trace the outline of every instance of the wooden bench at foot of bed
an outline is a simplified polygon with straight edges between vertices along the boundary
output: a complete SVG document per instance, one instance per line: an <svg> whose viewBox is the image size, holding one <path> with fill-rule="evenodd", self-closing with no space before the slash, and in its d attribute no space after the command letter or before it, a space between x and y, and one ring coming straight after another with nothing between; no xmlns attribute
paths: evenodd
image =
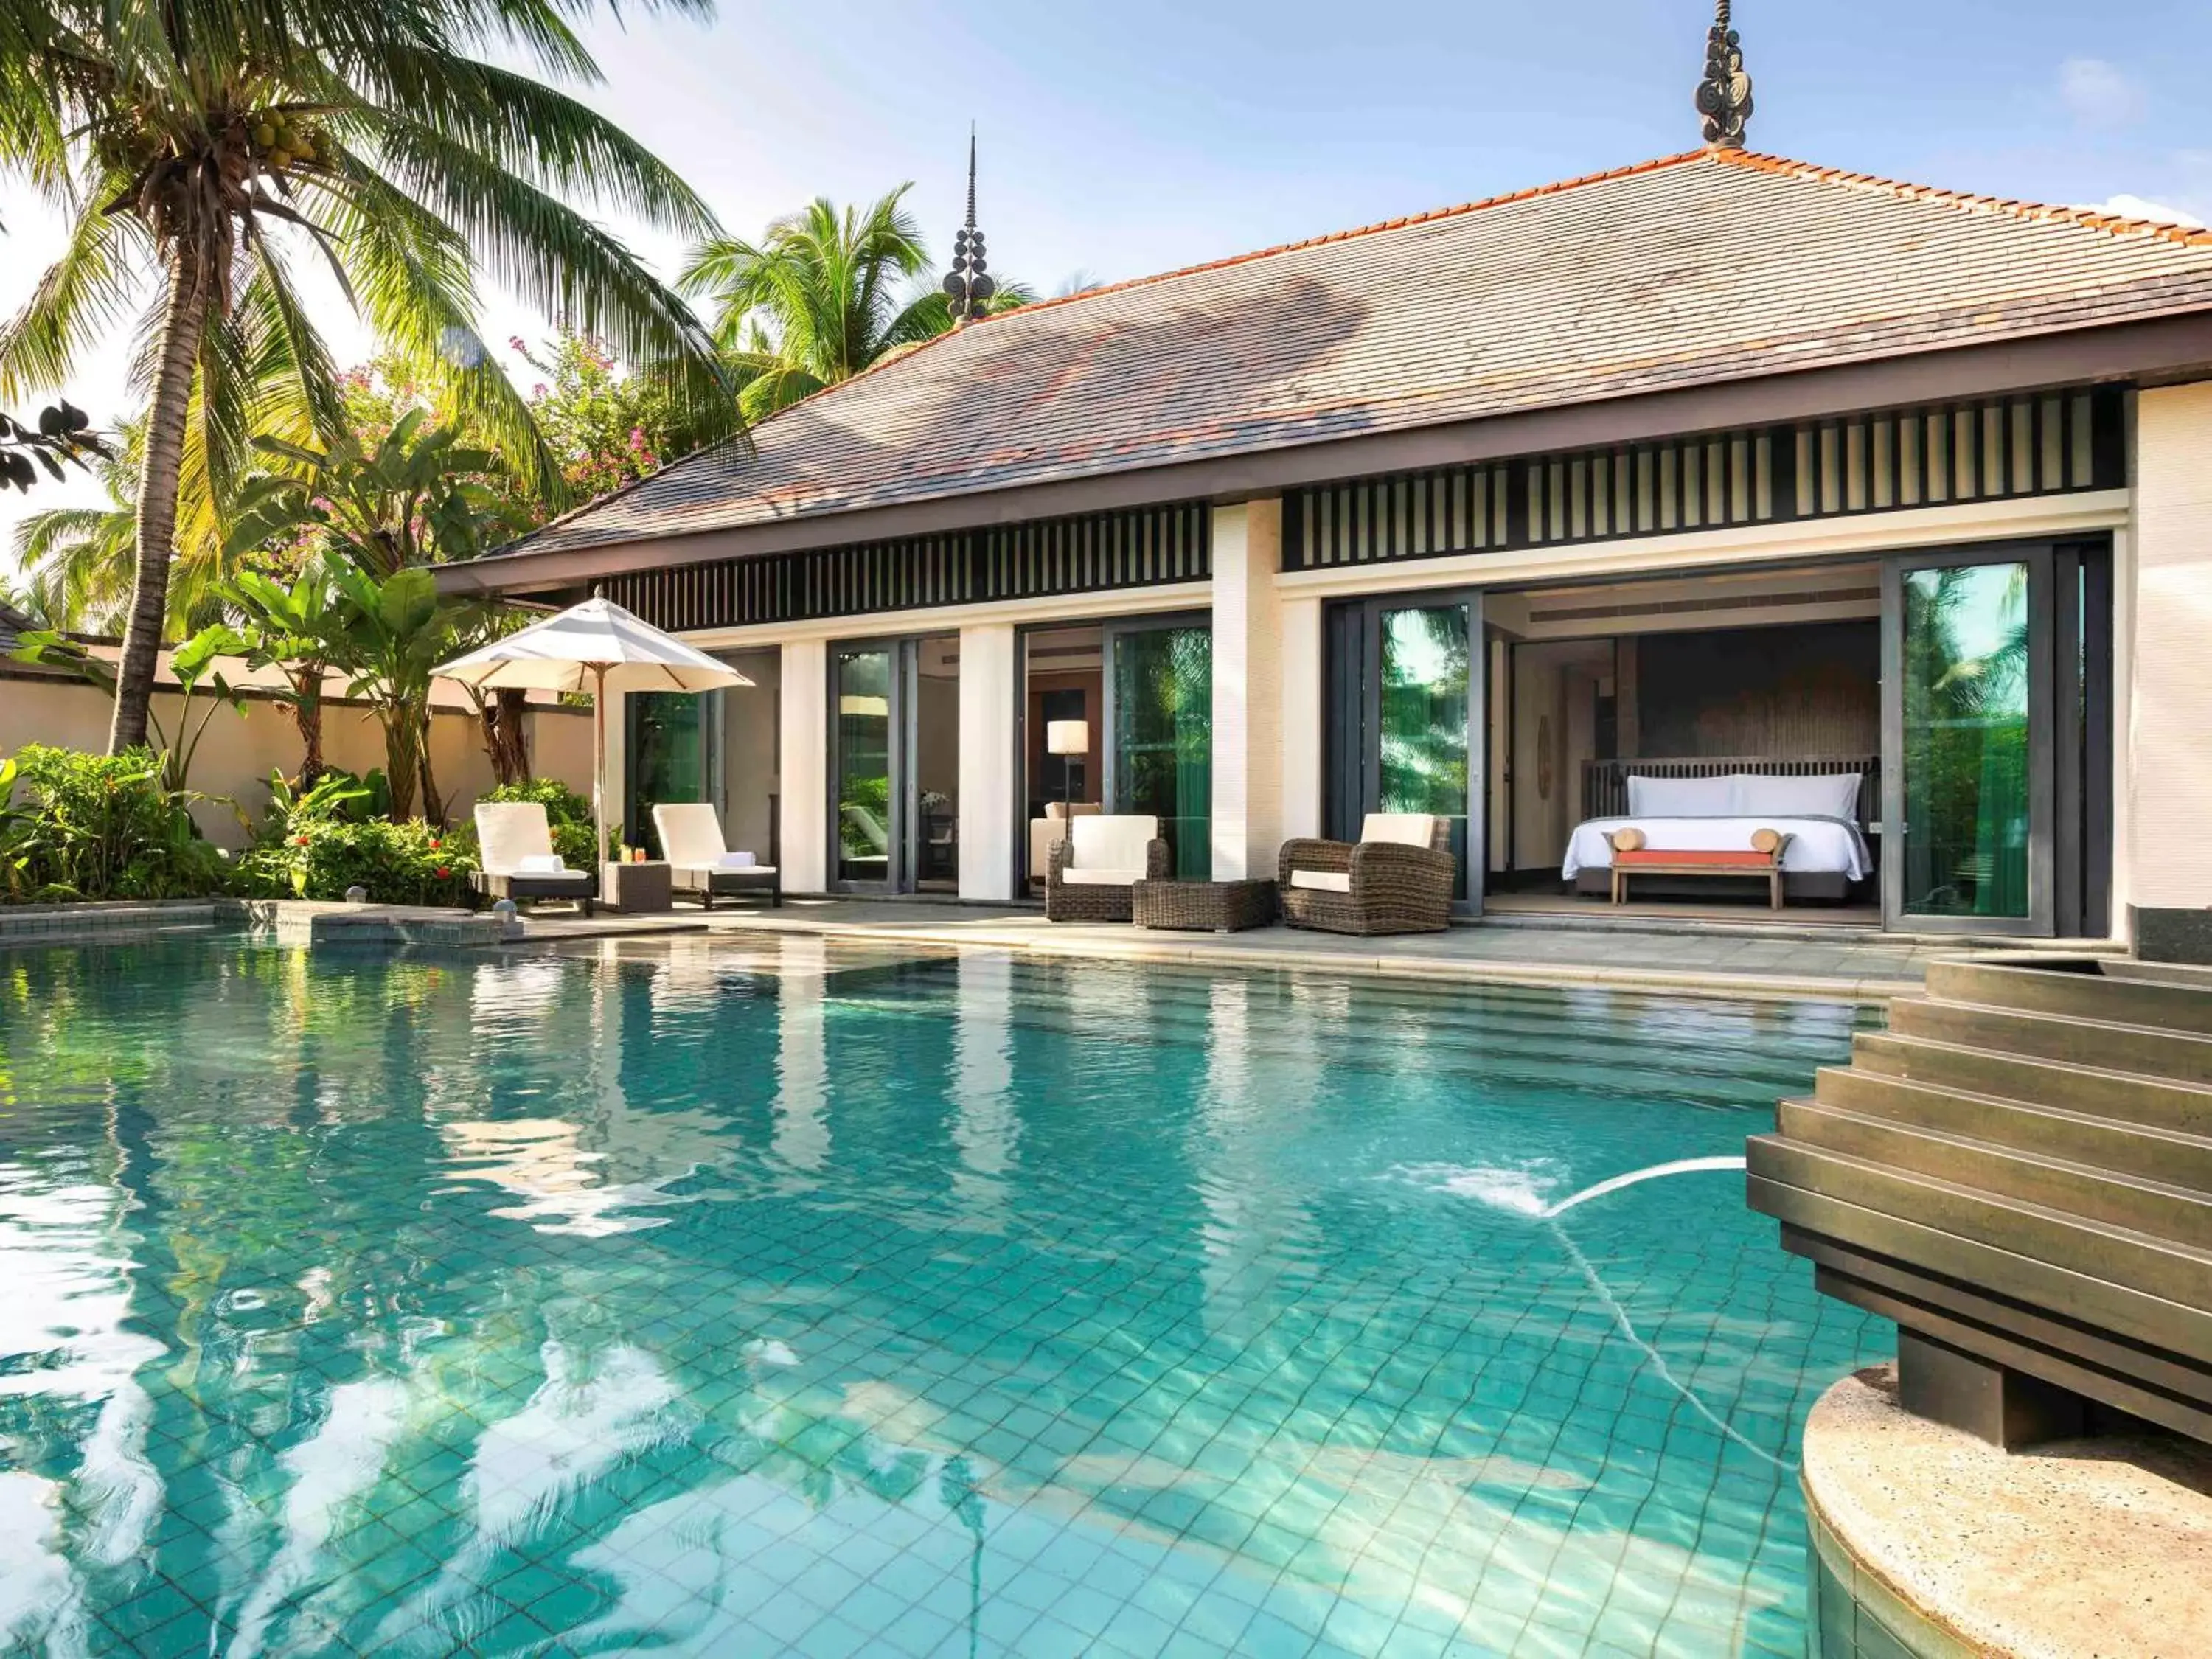
<svg viewBox="0 0 2212 1659"><path fill-rule="evenodd" d="M1650 848L1644 831L1632 827L1613 831L1607 837L1613 849L1611 880L1611 902L1617 905L1626 903L1629 877L1635 875L1668 877L1721 876L1764 878L1769 882L1771 909L1784 908L1782 855L1790 838L1788 834L1766 828L1753 832L1748 849L1674 850Z"/></svg>

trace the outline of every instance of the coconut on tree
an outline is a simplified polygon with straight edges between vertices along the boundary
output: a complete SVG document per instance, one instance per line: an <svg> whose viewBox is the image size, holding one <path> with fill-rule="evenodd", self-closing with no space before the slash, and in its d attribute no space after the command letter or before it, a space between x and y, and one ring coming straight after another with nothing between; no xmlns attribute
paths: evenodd
<svg viewBox="0 0 2212 1659"><path fill-rule="evenodd" d="M564 495L558 465L538 439L527 405L479 338L477 262L526 304L607 342L641 374L658 379L704 426L734 416L714 344L684 304L580 207L611 208L680 235L713 235L712 215L678 177L613 124L547 82L598 75L571 26L586 0L0 0L0 163L69 208L68 242L22 310L0 331L0 399L61 383L82 353L137 315L149 285L157 302L140 357L150 392L134 513L134 572L110 738L112 750L141 744L166 615L180 477L194 445L221 500L245 460L249 434L332 434L343 427L336 373L298 285L302 263L326 264L372 328L550 501ZM710 15L713 0L665 0L673 9ZM520 58L544 79L488 60Z"/></svg>

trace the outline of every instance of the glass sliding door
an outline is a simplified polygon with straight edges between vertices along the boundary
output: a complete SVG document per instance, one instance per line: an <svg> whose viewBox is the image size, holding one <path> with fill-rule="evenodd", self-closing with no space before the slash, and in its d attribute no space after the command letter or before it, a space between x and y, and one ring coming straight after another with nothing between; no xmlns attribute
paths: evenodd
<svg viewBox="0 0 2212 1659"><path fill-rule="evenodd" d="M1481 861L1481 757L1485 732L1483 690L1474 648L1482 635L1479 595L1460 594L1437 599L1351 601L1332 607L1327 622L1328 832L1337 839L1357 840L1361 819L1369 812L1423 813L1444 818L1458 870L1457 902L1469 908L1479 905Z"/></svg>
<svg viewBox="0 0 2212 1659"><path fill-rule="evenodd" d="M2046 934L2053 931L2053 744L2058 735L2053 674L2054 615L2050 549L2037 547L1996 556L1918 556L1893 561L1886 575L1884 678L1886 757L1883 863L1886 912L1892 925L1937 931Z"/></svg>
<svg viewBox="0 0 2212 1659"><path fill-rule="evenodd" d="M897 828L893 812L892 736L894 731L893 682L897 653L895 647L871 645L834 649L832 661L832 690L835 714L833 793L834 880L841 889L890 891L893 885L892 846Z"/></svg>
<svg viewBox="0 0 2212 1659"><path fill-rule="evenodd" d="M1212 645L1210 627L1204 623L1112 624L1106 632L1109 741L1106 751L1107 796L1114 813L1152 815L1170 849L1173 874L1188 880L1211 877L1211 801Z"/></svg>
<svg viewBox="0 0 2212 1659"><path fill-rule="evenodd" d="M837 646L831 650L831 692L835 710L832 768L833 885L839 890L902 894L958 890L959 652L957 635Z"/></svg>
<svg viewBox="0 0 2212 1659"><path fill-rule="evenodd" d="M702 802L712 799L717 693L634 693L626 698L626 794L619 836L625 844L645 847L655 859L663 856L651 811L655 805Z"/></svg>

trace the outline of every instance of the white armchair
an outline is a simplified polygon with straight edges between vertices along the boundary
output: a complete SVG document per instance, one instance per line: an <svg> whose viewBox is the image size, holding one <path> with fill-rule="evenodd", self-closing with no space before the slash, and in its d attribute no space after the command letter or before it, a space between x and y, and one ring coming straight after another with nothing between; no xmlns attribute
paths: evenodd
<svg viewBox="0 0 2212 1659"><path fill-rule="evenodd" d="M1151 816L1101 815L1078 817L1069 822L1067 839L1054 843L1048 858L1046 902L1048 919L1055 921L1127 921L1132 919L1133 887L1139 879L1164 879L1169 872L1169 848L1158 834L1158 819Z"/></svg>

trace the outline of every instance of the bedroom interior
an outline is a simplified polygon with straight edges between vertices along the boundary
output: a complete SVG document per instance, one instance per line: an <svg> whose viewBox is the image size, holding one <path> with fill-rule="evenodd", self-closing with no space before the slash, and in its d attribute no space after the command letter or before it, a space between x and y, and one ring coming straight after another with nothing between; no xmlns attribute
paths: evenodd
<svg viewBox="0 0 2212 1659"><path fill-rule="evenodd" d="M1673 845L1692 818L1719 826L1729 813L1774 816L1785 808L1849 818L1858 848L1837 847L1834 868L1785 873L1790 918L1872 924L1880 915L1874 884L1880 813L1881 571L1873 562L1703 574L1668 580L1490 592L1484 597L1490 651L1489 908L1550 909L1611 897L1601 826L1638 810L1684 814ZM1764 910L1769 885L1764 877L1717 875L1639 880L1632 909ZM1773 785L1729 786L1730 776L1784 779ZM1658 802L1630 799L1658 789Z"/></svg>

